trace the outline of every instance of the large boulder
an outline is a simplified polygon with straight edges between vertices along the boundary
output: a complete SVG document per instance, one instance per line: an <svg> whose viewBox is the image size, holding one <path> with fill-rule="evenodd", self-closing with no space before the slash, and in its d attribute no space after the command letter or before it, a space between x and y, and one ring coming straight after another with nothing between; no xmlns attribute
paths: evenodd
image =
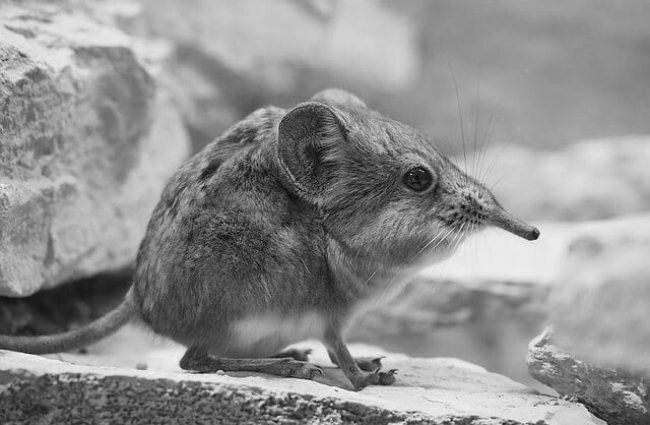
<svg viewBox="0 0 650 425"><path fill-rule="evenodd" d="M150 213L167 179L188 153L188 142L182 122L167 94L157 90L151 74L131 48L135 41L113 26L92 18L77 3L28 1L0 3L0 171L0 295L23 296L68 280L124 267L133 261Z"/></svg>

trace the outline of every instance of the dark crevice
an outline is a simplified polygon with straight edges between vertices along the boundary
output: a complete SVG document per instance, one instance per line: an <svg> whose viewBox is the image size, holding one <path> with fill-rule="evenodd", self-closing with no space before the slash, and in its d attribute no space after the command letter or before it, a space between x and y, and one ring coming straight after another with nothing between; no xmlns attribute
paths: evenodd
<svg viewBox="0 0 650 425"><path fill-rule="evenodd" d="M67 283L55 288L41 291L31 296L20 298L0 297L0 333L16 335L38 335L58 333L89 322L105 314L120 303L130 285L133 273L131 267L123 270L101 274L96 276Z"/></svg>

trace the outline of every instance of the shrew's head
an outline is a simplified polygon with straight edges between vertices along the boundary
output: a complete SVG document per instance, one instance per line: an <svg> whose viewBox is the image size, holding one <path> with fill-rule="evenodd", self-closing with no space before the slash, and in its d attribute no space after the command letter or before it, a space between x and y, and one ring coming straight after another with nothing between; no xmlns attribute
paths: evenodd
<svg viewBox="0 0 650 425"><path fill-rule="evenodd" d="M391 263L402 264L424 258L431 262L447 257L470 234L488 225L494 225L529 240L537 239L539 231L508 214L484 185L464 173L446 157L424 136L412 128L383 116L367 107L362 101L350 94L339 90L328 90L318 94L309 102L301 104L288 112L280 122L278 134L278 157L289 189L321 210L328 230L333 238L350 249Z"/></svg>

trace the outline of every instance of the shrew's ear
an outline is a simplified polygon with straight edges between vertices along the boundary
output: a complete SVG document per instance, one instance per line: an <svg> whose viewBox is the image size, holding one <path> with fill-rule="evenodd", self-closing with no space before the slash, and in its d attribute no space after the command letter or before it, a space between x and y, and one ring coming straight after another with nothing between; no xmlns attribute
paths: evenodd
<svg viewBox="0 0 650 425"><path fill-rule="evenodd" d="M280 163L288 177L289 183L298 194L314 199L322 192L327 182L333 175L337 156L341 151L342 145L345 141L345 137L343 125L332 108L321 103L309 102L299 105L287 113L280 122L278 136L278 151Z"/></svg>
<svg viewBox="0 0 650 425"><path fill-rule="evenodd" d="M339 89L330 88L317 93L312 97L311 101L320 102L329 105L352 109L367 109L366 104L356 96L346 91Z"/></svg>

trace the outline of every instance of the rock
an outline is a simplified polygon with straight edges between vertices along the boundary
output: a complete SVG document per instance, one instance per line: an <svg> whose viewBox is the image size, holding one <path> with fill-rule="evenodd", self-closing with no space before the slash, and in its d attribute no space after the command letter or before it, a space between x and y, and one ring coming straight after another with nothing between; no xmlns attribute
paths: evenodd
<svg viewBox="0 0 650 425"><path fill-rule="evenodd" d="M574 242L570 245L567 258L549 301L550 305L549 322L555 330L555 340L560 347L591 362L614 367L618 367L650 373L650 322L647 317L650 307L650 217L648 214L584 226L574 236Z"/></svg>
<svg viewBox="0 0 650 425"><path fill-rule="evenodd" d="M140 0L141 9L123 8L121 22L127 31L149 37L160 37L173 42L174 58L167 64L164 83L174 94L193 139L195 148L199 148L222 132L240 117L269 102L294 104L331 84L370 87L389 93L396 93L411 83L417 75L419 62L416 30L405 15L392 12L379 2L368 0L349 2L333 0L268 2L263 0L250 0L243 2L204 0L181 2L174 0Z"/></svg>
<svg viewBox="0 0 650 425"><path fill-rule="evenodd" d="M91 18L74 2L28 2L3 2L0 7L0 148L0 295L24 296L65 281L123 267L132 262L150 213L166 180L188 153L187 137L178 113L168 95L156 89L156 83L130 47L134 41L119 29Z"/></svg>
<svg viewBox="0 0 650 425"><path fill-rule="evenodd" d="M549 341L549 335L545 334L533 341L530 345L528 364L531 375L560 393L583 402L591 411L611 424L649 424L650 420L650 327L648 319L650 308L650 265L648 261L650 249L650 215L646 214L606 221L583 224L573 231L565 261L557 267L559 273L549 298L548 321L554 329L553 344Z"/></svg>
<svg viewBox="0 0 650 425"><path fill-rule="evenodd" d="M487 372L483 368L455 359L414 359L366 346L353 346L352 351L358 355L385 355L384 367L399 369L398 382L393 386L367 388L359 392L351 391L341 371L332 367L325 368L325 375L319 382L254 374L193 374L180 372L176 364L183 350L176 346L132 350L141 344L142 336L127 329L100 347L90 347L90 356L68 355L57 356L74 363L112 364L119 367L88 366L10 352L0 352L0 406L5 406L5 418L9 421L30 421L44 424L106 419L117 422L176 423L212 423L217 417L221 423L398 424L465 424L469 425L568 424L599 424L582 406L537 393L503 376ZM325 366L332 366L322 346L309 345L315 348L314 361ZM136 362L147 363L148 370L135 370ZM131 343L119 343L121 337ZM106 355L95 354L107 349Z"/></svg>
<svg viewBox="0 0 650 425"><path fill-rule="evenodd" d="M551 335L549 331L545 332L531 342L529 347L528 364L529 370L532 376L557 391L560 395L582 403L596 416L606 421L610 425L647 425L650 421L650 379L640 376L636 376L621 370L608 369L591 365L557 348L550 340Z"/></svg>
<svg viewBox="0 0 650 425"><path fill-rule="evenodd" d="M570 221L603 219L650 210L650 139L642 137L629 137L614 139L587 140L559 151L549 152L540 152L510 145L507 149L496 149L485 154L487 164L494 159L494 165L482 167L491 169L478 174L488 174L488 184L500 177L499 184L494 188L495 194L503 205L517 215L530 219L541 219L547 221Z"/></svg>
<svg viewBox="0 0 650 425"><path fill-rule="evenodd" d="M439 327L454 326L482 320L496 320L512 318L531 320L545 317L545 302L551 287L527 282L488 280L453 280L437 279L426 275L416 277L395 300L367 314L357 327L352 327L350 338L362 337L366 340L383 340L391 335L410 335L414 337L432 332Z"/></svg>

